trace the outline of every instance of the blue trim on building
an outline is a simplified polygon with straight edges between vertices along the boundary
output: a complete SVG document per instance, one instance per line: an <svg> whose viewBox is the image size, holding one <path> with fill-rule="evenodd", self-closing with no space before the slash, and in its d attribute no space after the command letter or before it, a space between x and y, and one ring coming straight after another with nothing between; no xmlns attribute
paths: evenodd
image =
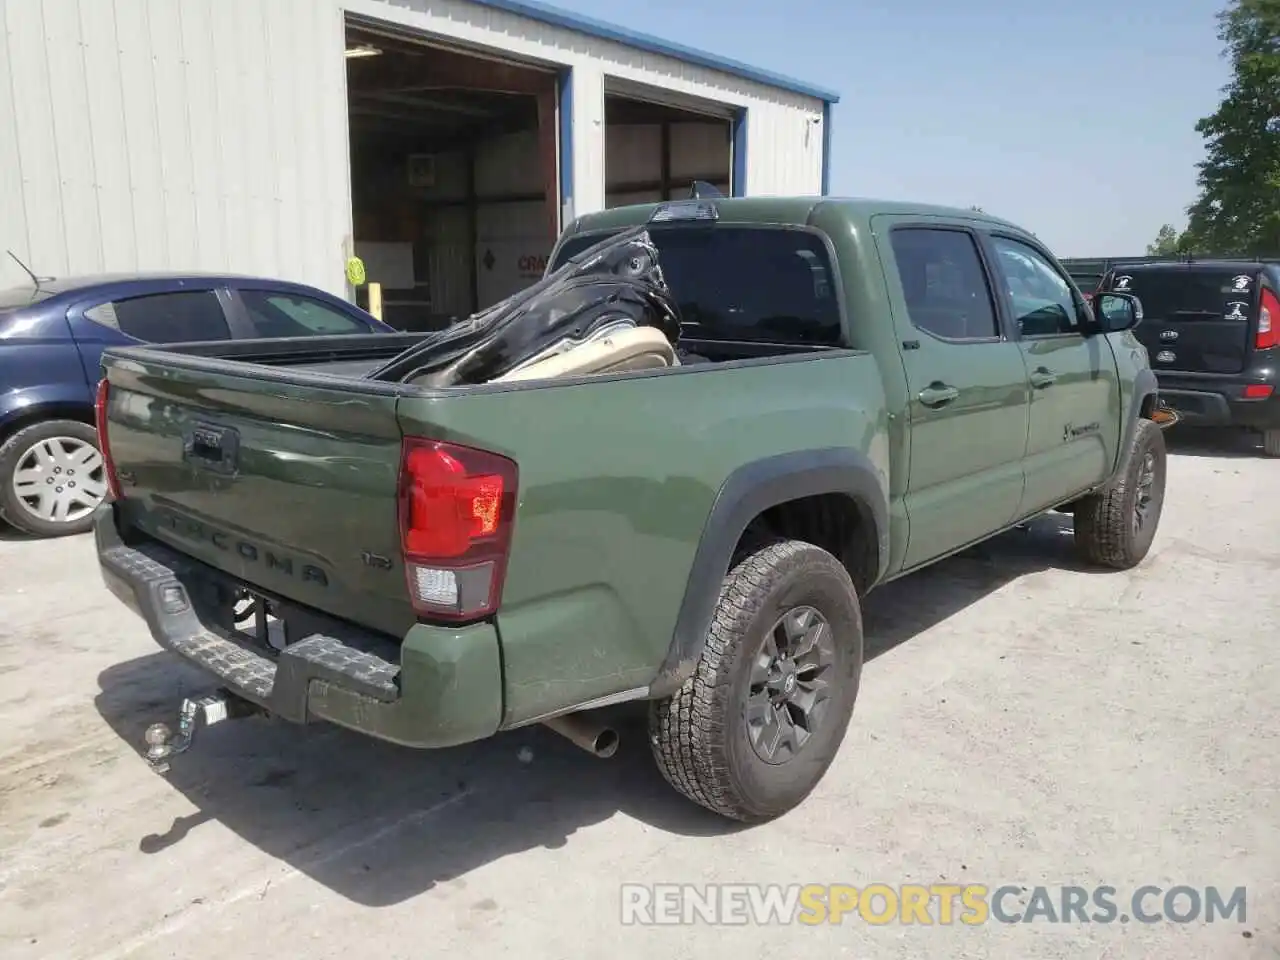
<svg viewBox="0 0 1280 960"><path fill-rule="evenodd" d="M746 197L748 144L748 109L737 110L731 124L732 148L731 195L737 197Z"/></svg>
<svg viewBox="0 0 1280 960"><path fill-rule="evenodd" d="M558 130L559 138L559 173L561 224L562 231L568 227L572 219L564 217L566 206L576 215L576 207L574 201L573 84L573 71L571 67L560 71L558 80L559 86Z"/></svg>
<svg viewBox="0 0 1280 960"><path fill-rule="evenodd" d="M832 148L832 117L833 111L831 102L826 102L823 107L822 128L821 191L823 196L830 196L830 164Z"/></svg>
<svg viewBox="0 0 1280 960"><path fill-rule="evenodd" d="M709 53L559 9L534 0L471 0L476 4L602 39L617 42L636 49L672 57L676 59L831 103L839 102L839 95L792 78L750 66L744 63Z"/></svg>

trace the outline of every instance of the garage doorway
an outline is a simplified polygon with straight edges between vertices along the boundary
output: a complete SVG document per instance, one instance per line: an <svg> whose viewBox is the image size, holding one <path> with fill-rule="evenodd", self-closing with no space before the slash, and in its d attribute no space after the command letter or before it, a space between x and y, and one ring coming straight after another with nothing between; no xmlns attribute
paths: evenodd
<svg viewBox="0 0 1280 960"><path fill-rule="evenodd" d="M383 320L402 330L437 330L495 303L538 279L559 231L558 146L558 76L555 70L511 62L494 55L437 44L350 19L347 24L346 51L354 253L364 261L367 279L382 286ZM367 288L360 288L356 299L367 304Z"/></svg>
<svg viewBox="0 0 1280 960"><path fill-rule="evenodd" d="M665 95L612 81L606 86L605 105L606 150L605 163L606 206L611 207L689 197L694 181L706 182L728 197L734 192L734 117L728 106L677 100Z"/></svg>

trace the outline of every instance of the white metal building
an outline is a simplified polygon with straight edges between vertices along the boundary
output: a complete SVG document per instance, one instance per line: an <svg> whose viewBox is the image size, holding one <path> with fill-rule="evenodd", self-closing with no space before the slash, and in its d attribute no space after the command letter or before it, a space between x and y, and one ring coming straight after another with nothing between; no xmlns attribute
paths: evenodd
<svg viewBox="0 0 1280 960"><path fill-rule="evenodd" d="M734 195L826 193L833 94L765 71L520 0L0 0L0 243L44 276L146 270L228 271L300 280L351 297L343 266L354 251L385 289L388 320L412 328L430 326L495 301L540 275L555 234L576 215L623 203L687 195L692 180L705 180ZM0 287L25 282L25 274L7 257L0 257Z"/></svg>

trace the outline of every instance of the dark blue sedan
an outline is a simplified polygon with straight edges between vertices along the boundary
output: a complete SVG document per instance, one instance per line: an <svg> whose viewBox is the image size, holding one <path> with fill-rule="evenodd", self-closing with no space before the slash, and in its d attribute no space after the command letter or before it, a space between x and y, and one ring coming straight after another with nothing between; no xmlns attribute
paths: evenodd
<svg viewBox="0 0 1280 960"><path fill-rule="evenodd" d="M93 276L52 280L0 291L0 518L31 536L53 536L87 531L93 511L106 493L103 461L97 449L93 407L103 348L116 345L396 332L353 304L313 287L281 281L239 276L141 274Z"/></svg>

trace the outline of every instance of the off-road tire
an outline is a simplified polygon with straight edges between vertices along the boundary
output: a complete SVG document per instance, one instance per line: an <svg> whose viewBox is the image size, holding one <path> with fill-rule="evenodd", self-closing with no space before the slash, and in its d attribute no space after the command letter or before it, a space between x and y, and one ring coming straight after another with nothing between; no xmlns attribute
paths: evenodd
<svg viewBox="0 0 1280 960"><path fill-rule="evenodd" d="M59 523L34 517L20 502L13 488L13 477L21 456L41 439L62 436L74 438L97 447L97 435L94 427L78 421L57 419L37 422L18 431L0 446L0 518L19 531L33 537L47 538L83 534L92 528L92 513L71 522Z"/></svg>
<svg viewBox="0 0 1280 960"><path fill-rule="evenodd" d="M1137 422L1132 442L1114 482L1107 488L1078 501L1074 514L1074 537L1077 547L1090 563L1118 570L1130 569L1140 563L1147 555L1157 530L1164 502L1167 471L1167 460L1163 432L1154 422L1141 417ZM1148 453L1153 457L1152 509L1140 530L1134 530L1134 517L1139 495L1139 479Z"/></svg>
<svg viewBox="0 0 1280 960"><path fill-rule="evenodd" d="M1272 430L1265 430L1262 435L1264 455L1268 457L1280 457L1280 430L1274 429Z"/></svg>
<svg viewBox="0 0 1280 960"><path fill-rule="evenodd" d="M723 581L707 639L693 675L672 697L652 703L649 717L650 741L657 765L668 782L684 796L726 818L753 824L778 817L801 803L824 776L845 737L859 687L863 653L862 617L856 589L843 565L828 552L802 541L783 540L761 545L735 563ZM803 606L813 607L828 621L835 651L829 674L830 699L815 732L799 753L782 764L768 764L758 756L751 743L744 715L752 665L766 634L785 611Z"/></svg>

